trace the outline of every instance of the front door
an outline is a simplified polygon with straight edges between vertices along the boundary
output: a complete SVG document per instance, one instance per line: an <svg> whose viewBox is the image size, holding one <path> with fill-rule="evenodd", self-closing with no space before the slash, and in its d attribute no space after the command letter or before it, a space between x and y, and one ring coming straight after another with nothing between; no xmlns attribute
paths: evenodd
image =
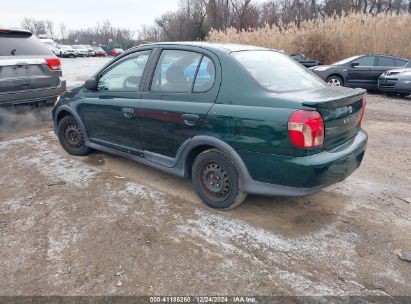
<svg viewBox="0 0 411 304"><path fill-rule="evenodd" d="M98 89L95 91L86 91L84 100L81 107L81 115L86 127L87 133L91 142L111 147L128 153L139 154L142 147L139 131L139 123L136 115L136 111L141 98L140 86L142 77L151 52L151 50L133 53L115 62L98 75Z"/></svg>
<svg viewBox="0 0 411 304"><path fill-rule="evenodd" d="M367 89L373 84L373 80L372 69L375 64L375 56L364 56L355 60L351 63L358 63L357 67L349 65L347 73L347 86L355 88L357 87Z"/></svg>
<svg viewBox="0 0 411 304"><path fill-rule="evenodd" d="M141 138L146 159L168 166L173 166L179 148L197 133L208 112L216 100L221 80L220 71L217 57L213 54L203 53L195 49L164 49L159 56L151 81L139 105L138 114L141 131Z"/></svg>

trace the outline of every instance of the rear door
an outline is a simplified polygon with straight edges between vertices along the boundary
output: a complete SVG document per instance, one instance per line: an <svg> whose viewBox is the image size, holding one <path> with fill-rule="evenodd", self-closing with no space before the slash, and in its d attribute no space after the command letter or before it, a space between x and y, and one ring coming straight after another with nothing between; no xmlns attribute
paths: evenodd
<svg viewBox="0 0 411 304"><path fill-rule="evenodd" d="M213 54L199 48L177 48L171 49L159 49L157 63L153 70L151 81L147 85L147 91L143 95L138 111L145 157L149 160L163 165L172 166L178 150L184 143L196 134L217 97L221 80L220 66L217 57Z"/></svg>
<svg viewBox="0 0 411 304"><path fill-rule="evenodd" d="M87 130L90 141L99 144L103 145L128 153L141 156L141 143L137 113L138 105L141 98L141 90L142 78L152 50L145 50L130 54L110 65L97 76L98 82L98 89L95 91L89 91L85 89L85 97L80 111Z"/></svg>
<svg viewBox="0 0 411 304"><path fill-rule="evenodd" d="M57 71L51 69L48 65L46 59L55 58L54 54L35 37L30 33L22 31L0 31L0 94L13 93L22 91L43 89L48 88L56 88L60 83L61 70Z"/></svg>
<svg viewBox="0 0 411 304"><path fill-rule="evenodd" d="M346 81L347 86L355 88L357 87L367 89L371 89L376 83L374 80L375 76L372 70L374 68L376 59L375 56L363 56L356 59L350 63L347 69L347 77ZM353 63L358 63L358 66L352 66Z"/></svg>

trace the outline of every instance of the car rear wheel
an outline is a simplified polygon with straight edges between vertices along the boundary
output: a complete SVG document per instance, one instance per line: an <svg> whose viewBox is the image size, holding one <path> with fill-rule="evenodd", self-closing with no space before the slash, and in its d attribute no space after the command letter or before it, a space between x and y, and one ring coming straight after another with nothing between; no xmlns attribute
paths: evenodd
<svg viewBox="0 0 411 304"><path fill-rule="evenodd" d="M340 77L336 76L331 76L326 79L326 81L327 83L333 86L343 86L343 81Z"/></svg>
<svg viewBox="0 0 411 304"><path fill-rule="evenodd" d="M81 129L79 125L73 116L69 115L62 118L57 127L57 132L58 138L63 148L69 153L73 155L80 156L84 156L89 154L92 150L85 145L85 139Z"/></svg>
<svg viewBox="0 0 411 304"><path fill-rule="evenodd" d="M226 210L232 209L238 206L244 201L247 196L242 190L242 186L241 179L234 165L229 158L217 149L210 149L199 154L195 160L192 169L192 181L199 196L205 204L215 209Z"/></svg>

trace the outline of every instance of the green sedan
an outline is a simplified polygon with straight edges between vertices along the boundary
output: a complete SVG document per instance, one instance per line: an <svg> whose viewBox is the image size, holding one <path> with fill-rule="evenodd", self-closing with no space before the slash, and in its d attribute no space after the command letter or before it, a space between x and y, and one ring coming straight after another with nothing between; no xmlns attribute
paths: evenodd
<svg viewBox="0 0 411 304"><path fill-rule="evenodd" d="M361 127L365 106L364 90L329 86L311 72L284 54L269 49L244 45L187 42L183 43L155 43L133 48L115 58L81 86L63 94L53 110L55 131L63 148L70 154L82 156L97 150L122 156L183 178L191 178L198 195L208 206L219 209L231 209L242 203L248 194L279 196L306 196L345 179L360 166L366 149L367 135Z"/></svg>

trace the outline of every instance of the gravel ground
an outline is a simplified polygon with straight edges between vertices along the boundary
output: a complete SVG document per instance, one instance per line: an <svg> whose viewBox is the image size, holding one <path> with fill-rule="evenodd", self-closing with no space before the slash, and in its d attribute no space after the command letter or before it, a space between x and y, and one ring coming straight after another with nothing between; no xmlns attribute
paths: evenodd
<svg viewBox="0 0 411 304"><path fill-rule="evenodd" d="M398 254L411 248L411 203L407 202L411 197L411 99L399 99L369 94L364 126L370 137L368 148L363 164L350 178L315 195L303 198L268 198L251 196L237 209L227 212L219 212L208 208L199 201L190 182L182 180L121 158L99 153L82 158L70 156L62 150L44 113L29 112L36 123L30 123L30 129L10 123L0 134L0 262L0 291L2 295L185 295L212 294L279 295L411 295L411 263L399 259ZM63 59L63 68L70 85L78 84L94 73L98 63L102 65L108 59ZM81 61L85 64L84 77L70 76L70 69L79 69Z"/></svg>

